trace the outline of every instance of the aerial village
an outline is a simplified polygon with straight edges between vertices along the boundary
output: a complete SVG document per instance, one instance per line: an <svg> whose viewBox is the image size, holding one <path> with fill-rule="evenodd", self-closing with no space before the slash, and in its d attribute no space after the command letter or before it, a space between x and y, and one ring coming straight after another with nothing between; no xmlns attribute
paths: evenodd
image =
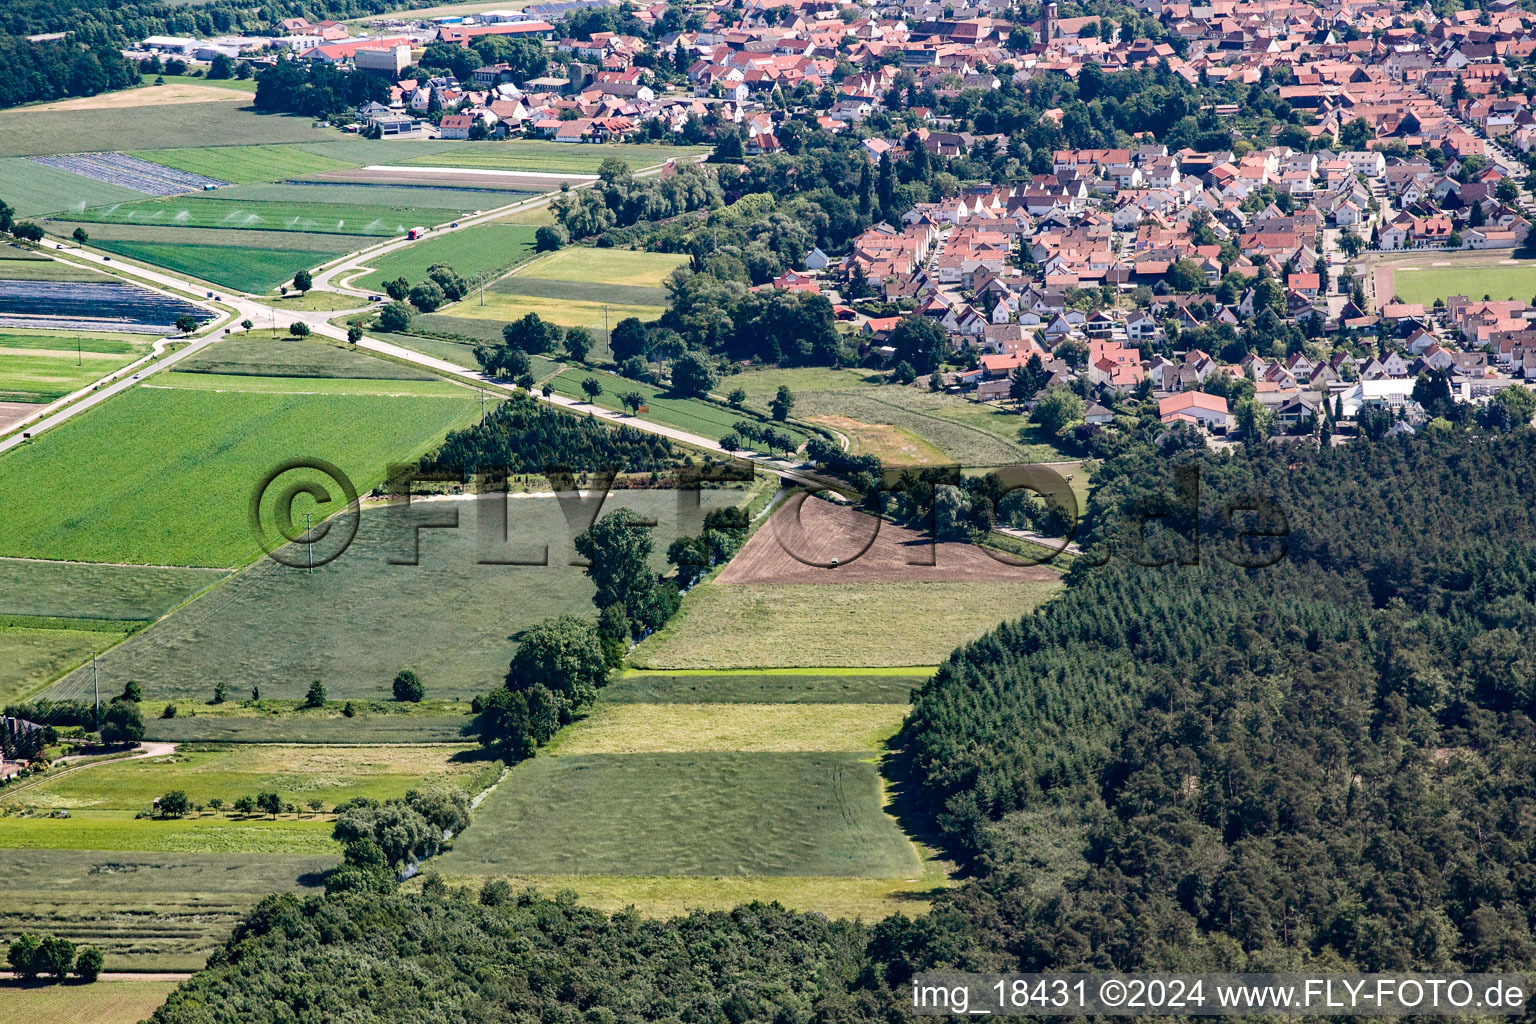
<svg viewBox="0 0 1536 1024"><path fill-rule="evenodd" d="M838 5L822 0L752 0L679 11L662 3L622 10L639 31L561 34L595 12L615 11L602 0L565 0L435 20L403 15L351 24L288 19L273 38L149 39L130 57L318 61L387 76L390 100L360 107L348 129L377 138L545 138L574 144L674 137L739 147L742 157L781 152L784 118L812 109L818 128L859 138L873 168L921 149L936 163L1015 151L1017 140L944 112L947 99L1052 75L1086 88L1123 69L1149 69L1195 84L1241 84L1288 113L1261 136L1216 131L1231 144L1173 147L1145 132L1123 147L1033 152L1018 179L990 184L957 180L949 194L858 233L846 252L807 251L801 266L760 287L823 293L871 366L894 356L887 340L905 318L929 318L948 336L950 369L909 383L1026 409L1051 387L1070 385L1084 398L1083 426L1109 425L1121 400L1154 400L1164 424L1188 423L1217 443L1257 431L1274 436L1347 438L1364 411L1377 429L1420 430L1437 414L1423 399L1482 405L1536 377L1536 308L1512 287L1407 302L1394 287L1394 271L1466 267L1469 281L1493 280L1526 246L1532 207L1526 181L1536 124L1521 70L1536 49L1536 17L1508 0L1446 16L1395 3L1141 2L1130 26L1106 16L1065 17L1050 3L1034 25L1016 24L1003 3ZM472 47L487 37L536 41L547 60L479 64L467 48L464 75L407 77L425 47ZM1199 110L1202 128L1243 119L1241 103Z"/></svg>

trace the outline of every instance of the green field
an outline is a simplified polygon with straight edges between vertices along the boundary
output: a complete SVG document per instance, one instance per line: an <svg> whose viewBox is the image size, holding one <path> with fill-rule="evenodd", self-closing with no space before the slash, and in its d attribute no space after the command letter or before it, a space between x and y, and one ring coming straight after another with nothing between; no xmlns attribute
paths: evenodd
<svg viewBox="0 0 1536 1024"><path fill-rule="evenodd" d="M179 983L175 981L114 980L98 982L89 986L65 985L47 985L27 986L6 984L0 987L0 1000L6 1007L8 1024L137 1024L158 1009Z"/></svg>
<svg viewBox="0 0 1536 1024"><path fill-rule="evenodd" d="M226 747L182 749L171 755L107 763L36 784L0 791L0 802L27 806L42 811L66 810L83 821L103 812L149 812L155 799L173 790L182 790L197 805L218 797L229 804L241 796L270 790L301 806L319 798L328 810L344 800L360 797L382 800L402 797L409 790L423 785L451 787L474 793L493 782L501 769L491 761L454 759L455 754L476 748L443 745L421 746L398 744L390 746L243 744ZM267 816L233 817L227 809L221 815L206 811L184 821L199 823L221 821L268 825ZM310 820L307 808L297 820Z"/></svg>
<svg viewBox="0 0 1536 1024"><path fill-rule="evenodd" d="M272 181L355 166L354 162L341 160L315 153L295 145L252 145L133 151L131 155L177 169L233 183L251 183Z"/></svg>
<svg viewBox="0 0 1536 1024"><path fill-rule="evenodd" d="M749 670L714 672L693 671L675 672L629 670L612 680L603 693L604 702L713 703L753 703L776 702L818 704L907 704L912 691L932 674L932 668L923 668L862 672L855 670L816 669L793 672L760 672Z"/></svg>
<svg viewBox="0 0 1536 1024"><path fill-rule="evenodd" d="M79 850L178 853L221 853L338 855L341 848L330 838L332 822L324 817L235 820L213 816L169 821L136 818L126 813L78 814L66 818L9 816L0 832L0 850Z"/></svg>
<svg viewBox="0 0 1536 1024"><path fill-rule="evenodd" d="M1517 265L1501 265L1489 263L1445 267L1429 266L1394 270L1394 294L1404 302L1432 305L1436 299L1446 299L1453 295L1461 295L1480 301L1486 294L1494 300L1517 299L1528 302L1536 292L1536 262L1527 261ZM1432 254L1426 254L1424 263L1430 262Z"/></svg>
<svg viewBox="0 0 1536 1024"><path fill-rule="evenodd" d="M185 244L177 242L114 241L92 242L96 247L157 267L181 273L221 286L251 293L266 292L291 279L300 270L311 269L326 261L326 257L302 250Z"/></svg>
<svg viewBox="0 0 1536 1024"><path fill-rule="evenodd" d="M231 103L192 103L177 105L39 111L22 107L0 112L0 157L111 151L120 151L126 141L142 150L185 146L188 140L217 139L225 145L314 141L336 137L331 130L314 127L315 122L302 116L260 115ZM125 123L131 123L131 131L125 132Z"/></svg>
<svg viewBox="0 0 1536 1024"><path fill-rule="evenodd" d="M617 249L603 249L577 246L562 249L526 266L515 276L530 277L588 285L614 285L632 287L661 288L668 277L676 269L689 263L686 255L655 253Z"/></svg>
<svg viewBox="0 0 1536 1024"><path fill-rule="evenodd" d="M127 188L102 182L23 158L0 159L0 182L4 182L4 200L13 207L17 215L29 217L142 198L143 194Z"/></svg>
<svg viewBox="0 0 1536 1024"><path fill-rule="evenodd" d="M72 220L88 223L124 223L160 226L341 234L376 237L403 234L415 225L431 225L453 218L454 211L439 208L320 202L306 203L221 199L214 196L173 196L91 208L71 215Z"/></svg>
<svg viewBox="0 0 1536 1024"><path fill-rule="evenodd" d="M307 396L323 395L346 396L374 396L384 398L435 398L458 399L473 395L478 403L479 392L443 379L367 379L171 372L157 377L153 383L143 386L149 390L203 391L207 392ZM488 409L495 400L487 400Z"/></svg>
<svg viewBox="0 0 1536 1024"><path fill-rule="evenodd" d="M490 210L513 203L529 196L525 191L513 190L333 182L329 181L283 181L242 185L220 189L205 197L226 202L252 202L332 206L341 205L385 207L436 211L436 220L456 214Z"/></svg>
<svg viewBox="0 0 1536 1024"><path fill-rule="evenodd" d="M366 508L353 545L340 557L310 574L263 559L198 601L140 633L99 661L102 691L120 692L127 679L141 680L147 700L207 700L214 678L226 681L231 696L245 697L256 684L264 698L300 698L315 677L324 680L330 699L388 699L392 677L404 667L418 672L431 698L465 701L502 681L521 630L560 612L592 615L592 585L573 561L572 538L586 527L571 528L556 499L516 497L505 501L510 544L492 546L502 505L495 498ZM663 569L665 548L679 528L679 500L672 491L615 491L603 508L632 507L657 520L655 566ZM52 696L76 696L90 691L89 672L77 672L52 688ZM390 564L413 556L413 525L450 522L457 516L458 528L420 530L419 565ZM742 500L743 491L704 491L703 508ZM549 565L480 564L484 559L540 559L547 545ZM702 521L702 510L682 527L696 534ZM297 715L278 723L302 727L306 716Z"/></svg>
<svg viewBox="0 0 1536 1024"><path fill-rule="evenodd" d="M938 664L960 645L975 639L1005 620L1022 617L1060 588L1057 582L909 583L700 585L686 595L678 615L634 650L630 663L651 669L711 669L834 666L918 666Z"/></svg>
<svg viewBox="0 0 1536 1024"><path fill-rule="evenodd" d="M444 308L444 316L458 319L495 321L494 329L499 338L500 325L520 319L530 313L536 313L543 319L564 327L585 327L604 340L608 331L621 320L632 317L648 322L656 320L664 311L664 306L608 303L596 300L586 301L560 298L514 295L487 289L482 306L479 295Z"/></svg>
<svg viewBox="0 0 1536 1024"><path fill-rule="evenodd" d="M164 568L0 559L0 615L147 621L157 618L222 578L220 570Z"/></svg>
<svg viewBox="0 0 1536 1024"><path fill-rule="evenodd" d="M52 259L40 254L34 254L11 248L0 248L0 279L12 280L65 281L97 282L112 280L110 276L78 264Z"/></svg>
<svg viewBox="0 0 1536 1024"><path fill-rule="evenodd" d="M290 707L268 713L253 712L249 715L199 713L205 710L204 706L182 704L175 719L157 717L152 705L147 705L146 739L170 742L285 743L463 744L463 729L470 721L468 714L378 713L366 707L350 719L336 709L298 711ZM263 701L262 707L274 702Z"/></svg>
<svg viewBox="0 0 1536 1024"><path fill-rule="evenodd" d="M619 157L635 171L674 159L682 163L708 151L707 147L678 147L654 144L593 144L583 145L535 140L520 140L473 148L463 147L447 152L415 156L399 162L418 165L560 173L596 174L602 161L610 157Z"/></svg>
<svg viewBox="0 0 1536 1024"><path fill-rule="evenodd" d="M388 463L406 461L432 447L451 429L478 415L479 403L467 389L463 399L345 395L312 396L209 392L168 388L137 388L0 457L0 505L16 510L0 540L0 555L88 561L221 567L241 564L259 551L246 513L251 495L265 473L294 458L323 458L350 474L361 494L383 479Z"/></svg>
<svg viewBox="0 0 1536 1024"><path fill-rule="evenodd" d="M592 754L637 754L703 752L783 753L796 752L883 752L889 739L899 730L909 707L903 704L823 703L609 703L605 700L583 719L563 729L543 754L558 757Z"/></svg>
<svg viewBox="0 0 1536 1024"><path fill-rule="evenodd" d="M481 274L494 275L526 259L532 250L535 228L529 226L502 224L495 221L434 237L380 256L369 264L375 269L356 280L355 287L366 289L381 289L384 281L403 277L412 282L422 281L429 267L437 263L446 263L467 280Z"/></svg>
<svg viewBox="0 0 1536 1024"><path fill-rule="evenodd" d="M293 378L346 378L384 380L438 380L430 374L405 365L378 358L336 342L313 335L308 339L280 338L254 331L248 334L230 335L177 364L172 374L196 373Z"/></svg>
<svg viewBox="0 0 1536 1024"><path fill-rule="evenodd" d="M80 389L126 365L150 351L148 343L131 335L113 345L110 338L90 337L91 345L86 345L86 336L82 336L78 349L73 338L59 332L2 332L0 336L0 402L48 403Z"/></svg>
<svg viewBox="0 0 1536 1024"><path fill-rule="evenodd" d="M748 404L765 411L780 386L787 386L796 395L816 391L840 391L874 386L884 380L883 375L873 374L867 370L848 368L837 369L824 367L774 368L753 369L723 377L716 390L722 395L738 388L746 392Z"/></svg>
<svg viewBox="0 0 1536 1024"><path fill-rule="evenodd" d="M482 804L474 825L438 863L444 875L596 875L913 877L922 869L913 846L883 811L882 783L872 759L860 753L719 753L541 756L520 764Z"/></svg>
<svg viewBox="0 0 1536 1024"><path fill-rule="evenodd" d="M11 893L0 904L0 941L23 930L58 935L104 949L107 970L196 970L263 896L275 891L302 891L321 885L321 873L336 863L335 856L138 853L49 850L6 850L5 858Z"/></svg>
<svg viewBox="0 0 1536 1024"><path fill-rule="evenodd" d="M0 626L0 703L29 696L44 685L78 665L89 660L93 653L104 651L120 640L124 634L92 630L19 628Z"/></svg>

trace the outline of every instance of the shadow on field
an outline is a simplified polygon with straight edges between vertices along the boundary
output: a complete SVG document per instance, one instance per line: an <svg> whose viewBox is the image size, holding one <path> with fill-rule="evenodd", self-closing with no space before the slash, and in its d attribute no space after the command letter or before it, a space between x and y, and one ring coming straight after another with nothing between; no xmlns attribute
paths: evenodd
<svg viewBox="0 0 1536 1024"><path fill-rule="evenodd" d="M947 855L942 834L937 826L931 809L923 802L912 773L912 757L898 745L899 734L887 741L887 752L881 757L880 770L888 784L889 803L885 809L909 838L927 848L941 864L947 876L958 877L954 864ZM950 889L941 885L926 889L891 893L887 898L916 902L931 901Z"/></svg>

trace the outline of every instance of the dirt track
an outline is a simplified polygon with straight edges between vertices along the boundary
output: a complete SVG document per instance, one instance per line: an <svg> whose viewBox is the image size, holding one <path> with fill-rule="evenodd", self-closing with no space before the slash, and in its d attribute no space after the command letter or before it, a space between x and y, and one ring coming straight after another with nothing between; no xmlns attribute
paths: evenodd
<svg viewBox="0 0 1536 1024"><path fill-rule="evenodd" d="M715 580L718 584L953 582L987 581L1014 582L1056 579L1059 573L1044 566L1015 566L1001 562L977 546L959 542L933 543L921 533L824 500L792 498L760 529ZM829 567L834 557L840 564Z"/></svg>

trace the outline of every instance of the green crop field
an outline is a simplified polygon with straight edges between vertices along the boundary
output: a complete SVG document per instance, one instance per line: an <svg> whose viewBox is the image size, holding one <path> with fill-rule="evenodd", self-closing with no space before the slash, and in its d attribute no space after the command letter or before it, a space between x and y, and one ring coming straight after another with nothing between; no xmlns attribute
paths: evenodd
<svg viewBox="0 0 1536 1024"><path fill-rule="evenodd" d="M96 247L157 267L179 272L221 286L254 293L266 292L291 279L299 270L312 269L328 258L309 251L287 249L185 244L177 242L100 241L94 243Z"/></svg>
<svg viewBox="0 0 1536 1024"><path fill-rule="evenodd" d="M176 981L113 980L98 982L87 987L68 985L50 985L34 986L6 985L0 988L0 1001L5 1005L8 1024L135 1024L151 1015L178 985Z"/></svg>
<svg viewBox="0 0 1536 1024"><path fill-rule="evenodd" d="M389 746L242 744L225 747L183 749L163 757L125 760L59 776L16 792L0 791L0 802L25 805L40 811L68 810L71 815L149 811L155 799L173 790L181 790L197 805L218 797L229 805L241 796L266 791L278 791L285 800L304 807L312 799L322 800L327 810L346 800L359 797L381 800L402 797L409 789L439 785L474 793L492 783L501 770L493 761L454 759L459 752L478 749L443 745L424 746L399 744ZM184 822L247 821L268 825L267 817L231 818L227 809L220 815L207 810ZM305 811L296 820L309 820Z"/></svg>
<svg viewBox="0 0 1536 1024"><path fill-rule="evenodd" d="M293 205L353 205L438 211L435 219L441 221L446 216L492 210L526 198L528 193L511 190L329 182L282 181L274 183L259 183L220 189L204 197L227 202L272 202Z"/></svg>
<svg viewBox="0 0 1536 1024"><path fill-rule="evenodd" d="M335 137L333 132L304 117L258 114L230 103L189 103L177 105L141 106L130 110L107 108L38 111L24 107L0 112L0 156L23 156L89 152L119 151L127 141L144 150L185 146L188 140L217 139L228 145L260 143L305 142ZM125 123L131 123L131 132L125 132Z"/></svg>
<svg viewBox="0 0 1536 1024"><path fill-rule="evenodd" d="M540 259L519 271L518 276L523 276L585 284L599 284L637 287L660 288L675 269L688 263L688 257L683 255L585 247L567 247Z"/></svg>
<svg viewBox="0 0 1536 1024"><path fill-rule="evenodd" d="M302 891L322 885L322 873L337 862L335 856L144 853L49 850L7 850L5 857L12 893L0 905L0 942L22 931L58 935L103 949L108 970L198 970L261 897L276 891Z"/></svg>
<svg viewBox="0 0 1536 1024"><path fill-rule="evenodd" d="M749 370L722 378L716 391L722 395L738 388L746 392L749 405L765 410L780 386L787 386L797 397L808 392L839 391L870 387L882 383L884 376L865 370L849 368L804 367L800 368L769 368Z"/></svg>
<svg viewBox="0 0 1536 1024"><path fill-rule="evenodd" d="M556 393L585 402L586 398L580 384L589 377L598 379L605 389L595 404L616 411L624 409L618 395L630 391L641 393L649 408L641 418L695 433L714 441L733 430L736 423L745 420L755 420L765 427L773 426L802 444L806 437L804 432L782 424L773 424L749 412L739 411L701 399L674 397L671 392L624 378L612 373L582 368L571 368L561 372L548 382Z"/></svg>
<svg viewBox="0 0 1536 1024"><path fill-rule="evenodd" d="M530 256L536 227L490 222L447 234L442 234L378 257L370 263L374 270L356 280L356 288L381 289L384 281L403 277L412 282L421 282L431 264L447 263L468 280L481 274L494 275L515 265Z"/></svg>
<svg viewBox="0 0 1536 1024"><path fill-rule="evenodd" d="M463 399L345 395L310 396L211 392L141 386L0 457L0 505L15 510L0 541L0 555L91 561L223 567L240 564L258 552L247 512L251 494L266 472L293 458L324 458L351 474L360 494L384 478L388 462L404 462L430 449L451 429L470 421L480 407L469 390Z"/></svg>
<svg viewBox="0 0 1536 1024"><path fill-rule="evenodd" d="M245 697L256 684L263 698L301 698L313 678L323 679L330 699L388 699L392 677L404 667L417 671L432 698L466 701L503 680L520 630L561 612L591 615L592 585L573 561L572 538L585 528L585 519L574 530L554 497L418 503L364 509L355 541L345 554L310 574L263 559L203 598L140 633L99 661L101 687L117 694L129 678L142 681L147 700L207 700L213 678L225 680L232 696ZM654 565L661 570L667 545L678 532L681 513L676 491L615 491L602 508L633 507L657 521ZM51 688L51 696L74 696L90 691L90 672L76 672ZM705 509L742 500L745 492L721 489L702 492ZM548 565L481 564L491 559L539 560L548 546ZM690 512L681 529L696 534L704 512ZM414 526L455 521L458 528L420 529L417 554ZM498 545L504 507L510 543ZM416 555L418 565L390 564ZM293 725L303 726L303 715L290 718Z"/></svg>
<svg viewBox="0 0 1536 1024"><path fill-rule="evenodd" d="M454 319L488 320L497 322L495 330L499 337L500 325L517 320L530 313L536 313L543 319L565 327L583 326L601 337L621 320L632 317L648 322L656 320L665 311L661 305L634 305L514 295L487 289L482 306L478 295L444 308L444 314Z"/></svg>
<svg viewBox="0 0 1536 1024"><path fill-rule="evenodd" d="M630 875L711 876L746 875L912 877L922 870L913 846L883 811L883 786L871 757L855 753L718 753L541 756L519 765L482 803L473 826L438 863L444 875Z"/></svg>
<svg viewBox="0 0 1536 1024"><path fill-rule="evenodd" d="M457 399L473 395L478 403L478 391L442 379L424 379L416 380L331 378L172 372L155 378L154 382L143 386L147 390L165 390L276 395L300 395L375 396L385 398L438 398Z"/></svg>
<svg viewBox="0 0 1536 1024"><path fill-rule="evenodd" d="M930 667L877 671L811 669L799 671L763 672L748 670L713 672L696 671L676 672L629 670L612 680L602 693L605 702L710 703L758 704L768 702L816 704L876 704L907 705L912 691L933 673Z"/></svg>
<svg viewBox="0 0 1536 1024"><path fill-rule="evenodd" d="M19 255L20 250L2 249L0 254L0 279L17 280L99 282L113 280L110 276L79 264L49 258L40 254L25 256Z"/></svg>
<svg viewBox="0 0 1536 1024"><path fill-rule="evenodd" d="M229 336L177 364L172 373L198 373L299 378L345 378L391 380L438 380L430 374L405 365L378 358L335 342L315 336L305 339L286 338L280 339L253 333Z"/></svg>
<svg viewBox="0 0 1536 1024"><path fill-rule="evenodd" d="M905 704L712 703L611 703L603 702L585 718L567 727L552 741L544 754L560 757L590 754L638 754L729 751L755 753L884 751L887 741L899 730L909 708Z"/></svg>
<svg viewBox="0 0 1536 1024"><path fill-rule="evenodd" d="M325 156L294 145L256 145L252 146L223 146L135 151L130 154L169 167L233 183L251 183L272 181L355 166L353 162Z"/></svg>
<svg viewBox="0 0 1536 1024"><path fill-rule="evenodd" d="M80 664L88 661L93 653L104 651L120 640L124 634L91 630L19 628L0 626L0 703L29 696L44 685Z"/></svg>
<svg viewBox="0 0 1536 1024"><path fill-rule="evenodd" d="M153 620L224 577L220 570L166 568L0 559L0 616L76 617L103 620Z"/></svg>
<svg viewBox="0 0 1536 1024"><path fill-rule="evenodd" d="M24 158L0 159L0 180L3 184L3 199L12 206L18 216L34 216L144 198L143 194L127 188L102 182Z"/></svg>
<svg viewBox="0 0 1536 1024"><path fill-rule="evenodd" d="M522 140L477 148L459 148L452 151L415 156L400 162L417 165L446 166L480 169L517 170L536 172L596 174L602 161L610 157L622 159L635 171L674 159L682 164L708 151L707 147L680 147L652 144L603 144L581 145L535 140Z"/></svg>
<svg viewBox="0 0 1536 1024"><path fill-rule="evenodd" d="M959 645L974 640L1003 621L1024 616L1059 588L1058 582L1030 582L699 585L686 595L678 615L634 650L630 663L652 669L704 669L836 666L936 665Z"/></svg>
<svg viewBox="0 0 1536 1024"><path fill-rule="evenodd" d="M341 203L305 203L219 199L216 194L145 199L137 202L95 207L71 215L73 220L88 223L126 223L173 227L189 227L380 236L403 234L415 225L431 225L453 218L454 210Z"/></svg>
<svg viewBox="0 0 1536 1024"><path fill-rule="evenodd" d="M123 343L118 352L89 351L82 343L78 351L73 341L59 334L33 335L7 333L0 337L0 401L15 402L48 403L82 388L122 367L148 351L148 345L142 342Z"/></svg>
<svg viewBox="0 0 1536 1024"><path fill-rule="evenodd" d="M1517 299L1528 302L1536 292L1536 260L1514 265L1500 265L1484 263L1476 265L1414 267L1394 270L1394 292L1403 302L1432 305L1436 299L1446 299L1453 295L1462 295L1480 301L1486 294L1494 300Z"/></svg>

